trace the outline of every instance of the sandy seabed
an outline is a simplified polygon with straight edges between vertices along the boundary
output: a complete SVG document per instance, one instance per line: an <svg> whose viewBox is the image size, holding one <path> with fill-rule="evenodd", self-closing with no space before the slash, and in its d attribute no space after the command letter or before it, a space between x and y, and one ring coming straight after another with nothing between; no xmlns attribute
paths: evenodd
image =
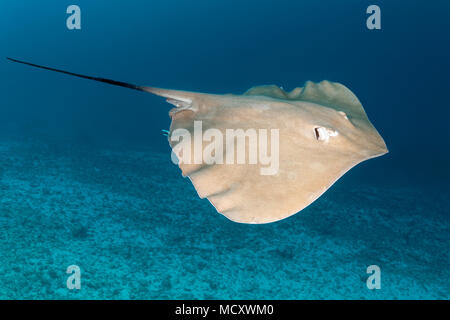
<svg viewBox="0 0 450 320"><path fill-rule="evenodd" d="M188 179L183 179L178 168L171 163L170 154L156 153L150 149L118 146L97 148L40 141L2 138L0 144L0 299L449 299L450 293L448 193L427 195L419 187L357 184L343 178L317 201L302 212L280 222L264 225L248 225L234 223L217 213L207 200L200 200ZM381 290L369 290L366 286L366 267L377 264L381 269ZM81 267L81 290L70 290L66 288L67 267L74 264Z"/></svg>

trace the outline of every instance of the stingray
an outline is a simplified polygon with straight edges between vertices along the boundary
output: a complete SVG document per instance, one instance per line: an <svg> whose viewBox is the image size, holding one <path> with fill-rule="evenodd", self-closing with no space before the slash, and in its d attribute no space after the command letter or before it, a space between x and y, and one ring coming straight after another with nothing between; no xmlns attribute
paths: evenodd
<svg viewBox="0 0 450 320"><path fill-rule="evenodd" d="M200 198L207 198L219 213L236 222L258 224L275 222L295 214L311 204L317 199L344 174L358 163L384 154L388 152L385 142L370 121L357 97L346 87L339 83L327 81L316 83L307 81L303 87L299 87L287 92L275 85L255 86L241 95L229 94L223 95L164 89L137 85L108 79L88 76L7 58L12 61L36 67L154 94L166 98L169 103L175 106L169 113L172 120L168 134L170 146L174 149L180 145L169 137L181 129L195 136L195 124L200 122L204 131L213 128L220 131L258 129L277 130L279 136L277 141L270 141L272 146L277 142L278 164L274 174L261 174L262 164L244 163L222 163L218 161L206 161L191 163L184 161L178 163L184 177L190 178ZM183 153L198 151L198 146L186 139L181 139L185 144L192 144L192 148L185 148ZM246 144L246 161L250 153L250 144ZM235 151L227 147L224 152L226 156ZM177 154L178 161L184 154ZM202 151L209 147L202 145Z"/></svg>

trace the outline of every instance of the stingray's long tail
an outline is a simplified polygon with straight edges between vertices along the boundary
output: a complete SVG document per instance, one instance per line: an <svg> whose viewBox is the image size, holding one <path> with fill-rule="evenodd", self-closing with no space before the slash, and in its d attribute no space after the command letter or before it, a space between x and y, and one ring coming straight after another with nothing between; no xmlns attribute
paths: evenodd
<svg viewBox="0 0 450 320"><path fill-rule="evenodd" d="M145 91L147 92L149 91L144 89L145 87L132 84L113 80L99 77L95 77L84 75L62 70L35 64L7 57L7 59L13 62L19 63L42 69L48 70L82 78L101 82L113 85L141 91Z"/></svg>
<svg viewBox="0 0 450 320"><path fill-rule="evenodd" d="M195 98L203 94L192 92L159 88L154 87L142 86L137 85L119 81L98 77L89 76L53 68L35 64L11 58L6 58L10 61L34 67L47 70L65 74L85 79L92 80L109 84L145 92L153 94L167 98L168 102L177 106L178 107L183 107L185 108L190 105Z"/></svg>

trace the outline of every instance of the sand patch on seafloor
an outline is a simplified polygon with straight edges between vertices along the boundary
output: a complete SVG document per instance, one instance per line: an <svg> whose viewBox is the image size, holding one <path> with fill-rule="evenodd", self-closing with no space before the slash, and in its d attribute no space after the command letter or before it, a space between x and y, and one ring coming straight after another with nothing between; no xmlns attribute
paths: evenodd
<svg viewBox="0 0 450 320"><path fill-rule="evenodd" d="M315 203L302 212L280 222L266 225L248 225L233 223L217 213L207 200L199 200L189 180L182 178L178 168L171 163L169 154L155 153L151 149L115 147L91 149L82 146L51 144L39 141L24 141L16 139L0 139L0 299L166 299L228 299L382 299L446 299L450 298L448 194L425 195L420 187L410 186L402 188L354 183L347 178L337 184ZM382 268L382 290L371 291L366 288L366 267L373 263ZM66 268L73 263L82 268L82 289L70 291L66 287Z"/></svg>

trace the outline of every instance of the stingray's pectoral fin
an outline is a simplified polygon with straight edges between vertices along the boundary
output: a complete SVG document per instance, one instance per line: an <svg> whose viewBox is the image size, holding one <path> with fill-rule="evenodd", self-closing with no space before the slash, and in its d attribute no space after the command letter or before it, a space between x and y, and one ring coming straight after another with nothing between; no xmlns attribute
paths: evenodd
<svg viewBox="0 0 450 320"><path fill-rule="evenodd" d="M109 79L84 75L63 70L44 66L15 59L7 57L7 59L13 62L19 63L30 66L55 72L61 73L85 79L92 80L105 83L112 85L123 87L136 90L150 93L167 98L169 99L166 101L174 105L178 108L183 109L189 108L192 104L196 96L203 94L198 93L176 90L171 90L151 87L141 86L133 84Z"/></svg>

